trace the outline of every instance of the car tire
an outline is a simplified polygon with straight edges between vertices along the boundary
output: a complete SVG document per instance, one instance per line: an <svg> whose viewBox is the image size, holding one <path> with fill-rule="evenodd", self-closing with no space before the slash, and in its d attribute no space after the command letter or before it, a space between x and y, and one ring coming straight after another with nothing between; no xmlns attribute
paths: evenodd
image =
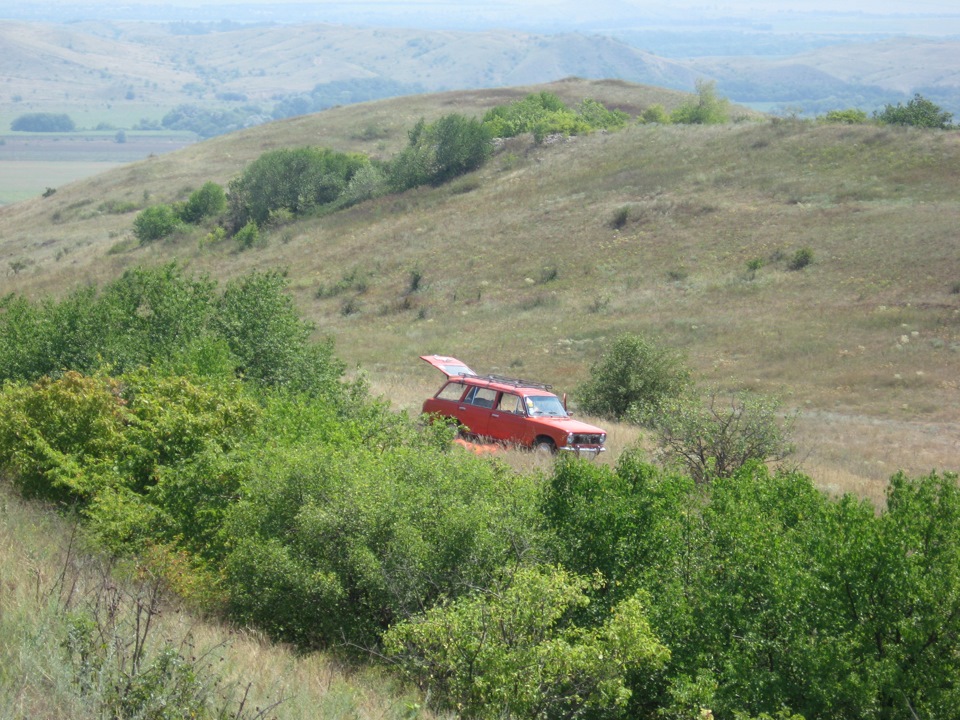
<svg viewBox="0 0 960 720"><path fill-rule="evenodd" d="M533 445L533 448L535 452L543 454L555 454L557 449L553 440L548 437L543 437L541 436L536 439Z"/></svg>

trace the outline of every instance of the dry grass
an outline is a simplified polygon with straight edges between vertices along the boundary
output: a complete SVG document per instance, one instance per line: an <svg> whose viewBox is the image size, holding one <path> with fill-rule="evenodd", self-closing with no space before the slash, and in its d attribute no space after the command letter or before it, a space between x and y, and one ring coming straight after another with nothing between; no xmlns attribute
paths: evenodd
<svg viewBox="0 0 960 720"><path fill-rule="evenodd" d="M265 149L314 143L388 157L405 143L405 131L418 117L434 118L453 110L473 114L537 88L512 88L407 98L343 108L222 137L62 188L55 196L0 210L0 267L23 256L34 264L4 282L5 289L38 295L89 282L103 282L130 266L175 258L220 280L254 268L288 267L292 290L304 313L337 342L337 353L375 379L375 387L417 387L411 408L436 388L437 378L416 356L434 352L457 355L479 369L531 376L572 392L608 340L624 330L646 332L683 351L703 384L778 393L805 413L835 417L829 433L809 436L808 462L851 489L874 481L881 460L886 471L960 467L960 450L928 428L949 436L960 420L960 280L960 204L960 137L955 133L886 128L824 126L798 121L745 122L721 127L642 126L539 146L524 138L507 143L483 170L452 186L424 188L265 232L265 245L240 253L229 243L198 249L200 233L150 247L121 251L133 217L97 213L102 201L173 201L207 180L226 182ZM632 85L571 80L547 86L570 103L587 96L634 109L665 100L659 91ZM814 262L798 272L787 268L798 249L812 250ZM317 294L353 276L364 283L338 294ZM861 418L892 428L889 433L864 433ZM920 451L890 455L891 433L902 446ZM416 293L408 293L413 271L423 278ZM763 263L753 274L745 268L754 259Z"/></svg>
<svg viewBox="0 0 960 720"><path fill-rule="evenodd" d="M129 598L134 588L115 576L103 576L100 562L77 551L69 524L39 505L22 503L5 484L0 485L0 718L99 718L94 697L80 693L61 643L66 633L65 607L101 614L104 610L87 602L103 590L105 584ZM220 677L223 696L235 698L226 708L235 714L243 701L244 717L254 717L256 710L283 701L264 717L281 719L346 718L406 718L423 700L398 686L395 681L373 668L350 669L327 654L298 652L269 642L253 632L235 630L191 615L168 603L154 618L148 641L158 645L164 641L183 648L204 672L204 678ZM417 717L434 717L421 708ZM130 611L125 603L120 604L121 614Z"/></svg>

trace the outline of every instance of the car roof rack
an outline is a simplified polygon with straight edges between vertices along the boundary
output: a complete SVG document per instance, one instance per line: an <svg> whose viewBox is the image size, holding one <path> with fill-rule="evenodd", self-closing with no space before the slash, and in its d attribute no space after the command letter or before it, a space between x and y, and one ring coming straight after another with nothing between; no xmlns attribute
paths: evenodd
<svg viewBox="0 0 960 720"><path fill-rule="evenodd" d="M469 377L475 380L485 380L515 387L527 387L541 389L547 391L552 390L552 385L538 382L494 374L489 374L481 376L474 376L461 373L460 375L464 377Z"/></svg>

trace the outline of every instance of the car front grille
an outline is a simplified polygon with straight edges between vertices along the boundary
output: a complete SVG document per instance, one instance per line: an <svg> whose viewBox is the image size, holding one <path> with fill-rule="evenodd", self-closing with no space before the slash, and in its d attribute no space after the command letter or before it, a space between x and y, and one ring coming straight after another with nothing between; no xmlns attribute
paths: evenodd
<svg viewBox="0 0 960 720"><path fill-rule="evenodd" d="M573 439L573 445L602 445L602 440L600 434L574 434Z"/></svg>

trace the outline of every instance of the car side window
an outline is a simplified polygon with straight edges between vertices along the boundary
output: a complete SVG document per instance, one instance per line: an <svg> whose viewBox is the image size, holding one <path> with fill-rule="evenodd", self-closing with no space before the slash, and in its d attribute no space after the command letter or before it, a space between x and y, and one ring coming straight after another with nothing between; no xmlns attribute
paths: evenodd
<svg viewBox="0 0 960 720"><path fill-rule="evenodd" d="M439 392L436 397L440 399L452 401L459 401L463 394L464 388L464 384L460 382L448 382Z"/></svg>
<svg viewBox="0 0 960 720"><path fill-rule="evenodd" d="M479 407L489 408L493 408L494 402L496 398L496 391L489 388L482 388L474 387L464 401Z"/></svg>
<svg viewBox="0 0 960 720"><path fill-rule="evenodd" d="M519 396L509 393L502 393L498 408L501 412L505 412L523 415L523 405Z"/></svg>

